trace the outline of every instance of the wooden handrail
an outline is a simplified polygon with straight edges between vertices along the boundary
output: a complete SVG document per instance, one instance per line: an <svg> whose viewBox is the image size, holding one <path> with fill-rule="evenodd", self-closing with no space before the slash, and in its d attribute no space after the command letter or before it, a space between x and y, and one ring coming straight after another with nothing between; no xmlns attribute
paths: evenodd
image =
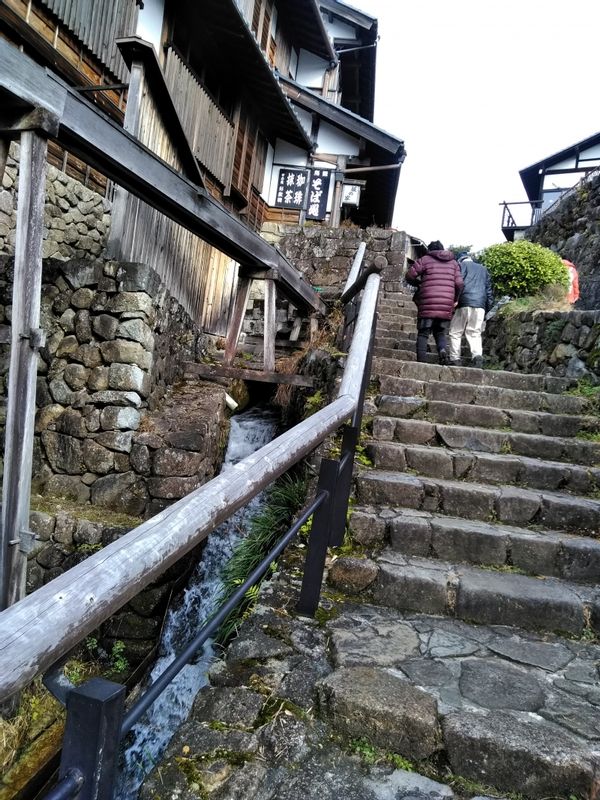
<svg viewBox="0 0 600 800"><path fill-rule="evenodd" d="M210 532L274 480L307 455L354 413L360 402L360 392L375 315L380 276L372 273L367 280L351 346L347 358L338 396L333 402L184 498L93 555L0 614L0 702L22 689L37 675L45 671L66 654L80 641L168 568L208 536Z"/></svg>

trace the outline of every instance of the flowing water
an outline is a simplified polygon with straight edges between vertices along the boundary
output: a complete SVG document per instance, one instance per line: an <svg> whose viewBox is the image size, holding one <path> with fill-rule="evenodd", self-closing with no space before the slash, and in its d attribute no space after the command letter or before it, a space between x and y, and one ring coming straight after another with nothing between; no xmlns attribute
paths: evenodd
<svg viewBox="0 0 600 800"><path fill-rule="evenodd" d="M179 725L187 718L196 694L207 682L206 673L213 657L211 645L209 641L193 663L188 664L165 690L127 737L115 797L119 800L135 800L144 778L157 762ZM175 657L194 636L213 611L222 587L219 575L245 531L245 521L259 508L261 501L260 495L220 526L209 536L200 561L177 607L169 611L159 649L159 656L149 678L149 684L162 673ZM260 406L232 417L228 445L221 473L225 472L234 464L272 440L276 434L278 421L274 413Z"/></svg>

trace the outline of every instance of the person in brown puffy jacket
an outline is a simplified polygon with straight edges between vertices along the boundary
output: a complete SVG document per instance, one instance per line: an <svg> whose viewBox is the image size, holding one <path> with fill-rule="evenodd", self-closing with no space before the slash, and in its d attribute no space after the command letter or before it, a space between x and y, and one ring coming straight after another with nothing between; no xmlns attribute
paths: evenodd
<svg viewBox="0 0 600 800"><path fill-rule="evenodd" d="M452 252L445 249L440 241L433 241L428 246L427 254L415 262L406 273L406 282L418 287L414 298L418 308L416 353L417 361L425 362L429 335L434 334L440 364L449 364L447 349L446 336L456 303L463 287L463 280L459 266Z"/></svg>

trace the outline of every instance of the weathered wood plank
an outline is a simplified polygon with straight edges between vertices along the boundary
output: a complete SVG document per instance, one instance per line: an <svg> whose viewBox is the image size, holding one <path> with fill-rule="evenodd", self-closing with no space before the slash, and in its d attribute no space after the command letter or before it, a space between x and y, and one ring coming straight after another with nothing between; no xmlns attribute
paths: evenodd
<svg viewBox="0 0 600 800"><path fill-rule="evenodd" d="M31 682L34 676L46 670L83 638L199 543L224 520L310 452L354 412L357 400L351 396L343 396L335 401L179 501L4 611L0 616L0 703Z"/></svg>
<svg viewBox="0 0 600 800"><path fill-rule="evenodd" d="M0 607L5 608L23 597L25 592L26 544L22 544L21 537L28 529L38 355L33 339L40 327L43 222L46 167L47 141L36 133L24 132L21 137L12 311L11 354L10 358L2 508L2 524L0 588Z"/></svg>
<svg viewBox="0 0 600 800"><path fill-rule="evenodd" d="M264 346L263 369L267 372L275 372L275 341L277 328L276 313L276 285L274 280L266 280L264 287Z"/></svg>
<svg viewBox="0 0 600 800"><path fill-rule="evenodd" d="M225 365L230 365L234 359L239 337L243 324L246 307L251 286L251 280L240 274L237 281L236 295L231 315L226 341L224 360Z"/></svg>
<svg viewBox="0 0 600 800"><path fill-rule="evenodd" d="M185 362L185 374L194 374L202 377L211 378L222 377L277 384L288 384L312 388L313 382L312 378L299 375L240 368L217 364L212 365L192 362Z"/></svg>

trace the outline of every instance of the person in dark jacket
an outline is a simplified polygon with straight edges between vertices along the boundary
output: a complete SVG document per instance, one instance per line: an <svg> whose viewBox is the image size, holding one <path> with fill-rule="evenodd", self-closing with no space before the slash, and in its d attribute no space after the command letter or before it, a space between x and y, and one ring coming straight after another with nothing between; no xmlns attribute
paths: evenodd
<svg viewBox="0 0 600 800"><path fill-rule="evenodd" d="M415 262L406 273L407 282L418 287L414 298L418 308L416 352L418 361L422 362L426 361L428 339L430 334L434 335L440 364L447 364L449 360L447 350L446 337L455 304L463 287L463 280L459 266L452 252L443 248L442 242L434 241L428 245L428 253Z"/></svg>
<svg viewBox="0 0 600 800"><path fill-rule="evenodd" d="M450 363L457 366L461 365L461 346L463 334L466 338L471 352L472 363L473 367L481 367L483 363L482 352L482 333L485 316L491 309L494 303L492 284L490 274L483 264L476 262L468 253L462 253L458 257L464 284L449 330L449 345Z"/></svg>

